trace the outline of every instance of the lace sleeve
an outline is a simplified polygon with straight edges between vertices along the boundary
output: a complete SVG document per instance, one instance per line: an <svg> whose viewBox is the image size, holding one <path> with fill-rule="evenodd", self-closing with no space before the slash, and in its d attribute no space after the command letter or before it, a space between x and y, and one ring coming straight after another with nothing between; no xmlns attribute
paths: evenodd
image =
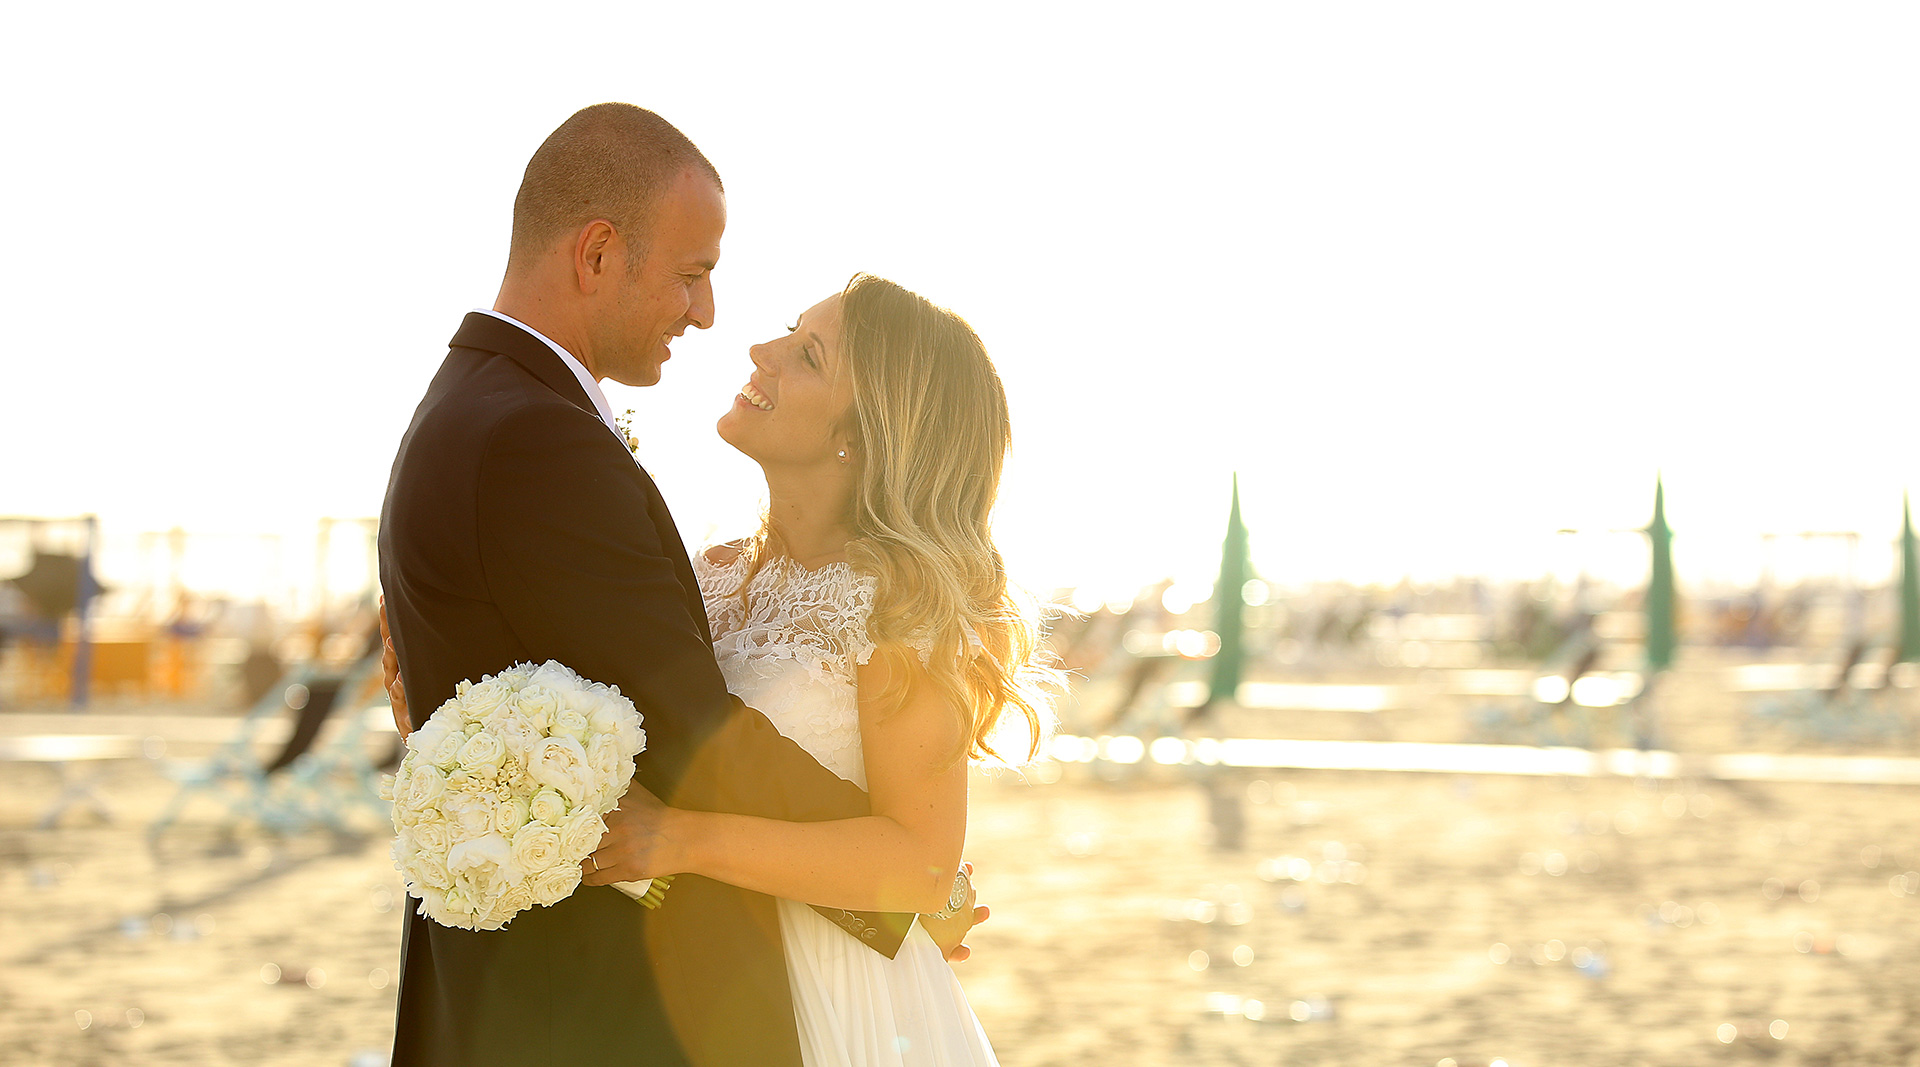
<svg viewBox="0 0 1920 1067"><path fill-rule="evenodd" d="M856 664L865 665L869 663L877 647L870 636L868 628L876 582L872 577L862 576L855 582L852 609L847 615L843 639L845 647Z"/></svg>
<svg viewBox="0 0 1920 1067"><path fill-rule="evenodd" d="M699 586L711 629L715 637L738 630L745 620L739 594L745 567L745 556L735 550L725 562L715 563L710 553L732 546L709 546L692 556L690 560Z"/></svg>

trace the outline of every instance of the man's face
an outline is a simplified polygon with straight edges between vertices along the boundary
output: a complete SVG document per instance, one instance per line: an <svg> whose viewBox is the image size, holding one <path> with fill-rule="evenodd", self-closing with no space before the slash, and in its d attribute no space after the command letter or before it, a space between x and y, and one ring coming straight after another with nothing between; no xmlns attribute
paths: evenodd
<svg viewBox="0 0 1920 1067"><path fill-rule="evenodd" d="M627 272L619 280L610 311L600 325L594 369L603 376L631 386L650 386L660 381L662 364L670 357L669 344L689 327L710 328L716 314L710 274L718 262L726 217L724 196L711 178L691 169L682 172L658 202L646 246L642 250L626 244Z"/></svg>

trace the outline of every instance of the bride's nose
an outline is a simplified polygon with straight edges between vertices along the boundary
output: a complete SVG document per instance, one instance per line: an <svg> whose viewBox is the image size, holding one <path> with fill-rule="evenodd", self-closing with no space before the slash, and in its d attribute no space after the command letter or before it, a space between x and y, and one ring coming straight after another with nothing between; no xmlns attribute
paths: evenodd
<svg viewBox="0 0 1920 1067"><path fill-rule="evenodd" d="M750 346L749 352L751 360L759 371L771 374L776 372L769 344L763 343Z"/></svg>

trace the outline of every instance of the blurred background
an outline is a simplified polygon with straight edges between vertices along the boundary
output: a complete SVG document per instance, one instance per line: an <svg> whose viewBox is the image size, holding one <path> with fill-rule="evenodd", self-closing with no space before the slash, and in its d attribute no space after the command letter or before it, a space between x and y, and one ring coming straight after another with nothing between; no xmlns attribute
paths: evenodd
<svg viewBox="0 0 1920 1067"><path fill-rule="evenodd" d="M1920 477L1913 437L1920 15L1902 5L1619 4L1591 10L1474 2L1341 5L628 6L46 6L12 14L5 65L7 347L0 383L0 1061L30 1063L385 1063L403 902L370 789L396 744L370 660L377 513L394 447L461 314L494 299L520 170L544 135L581 105L625 99L667 115L714 159L730 194L716 326L681 339L659 387L610 390L692 543L738 536L758 518L757 473L711 432L748 368L745 351L860 270L886 275L969 318L1006 379L1016 432L996 527L1016 578L1059 607L1050 640L1077 676L1044 761L979 774L968 849L995 914L960 973L1004 1062L1531 1064L1913 1062L1920 1025L1920 848L1913 845L1920 592L1903 495Z"/></svg>

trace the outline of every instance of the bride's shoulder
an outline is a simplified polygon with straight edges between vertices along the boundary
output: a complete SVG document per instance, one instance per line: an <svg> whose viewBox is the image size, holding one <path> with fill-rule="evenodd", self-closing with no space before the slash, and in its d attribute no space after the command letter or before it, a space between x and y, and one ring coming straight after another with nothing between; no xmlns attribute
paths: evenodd
<svg viewBox="0 0 1920 1067"><path fill-rule="evenodd" d="M716 568L727 568L739 562L743 557L746 545L746 538L710 545L702 550L700 557L703 561Z"/></svg>

